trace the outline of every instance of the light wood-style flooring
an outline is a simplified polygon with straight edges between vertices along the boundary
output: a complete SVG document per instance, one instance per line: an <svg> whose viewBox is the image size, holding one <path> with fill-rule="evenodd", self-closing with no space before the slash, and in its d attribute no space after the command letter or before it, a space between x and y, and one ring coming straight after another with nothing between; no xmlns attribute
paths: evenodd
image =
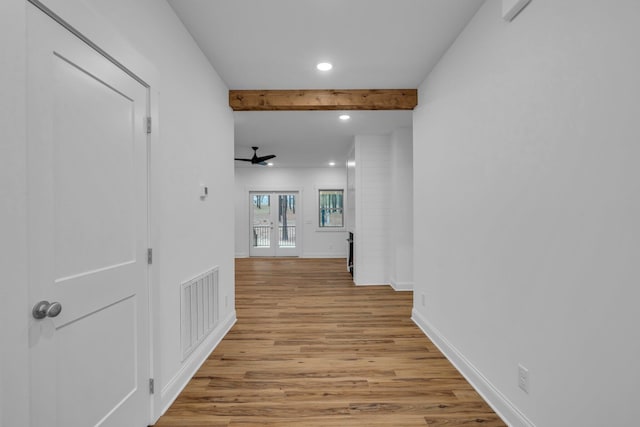
<svg viewBox="0 0 640 427"><path fill-rule="evenodd" d="M354 287L344 259L278 259L250 258L236 260L236 298L238 322L206 361L180 396L155 426L160 427L206 426L215 427L283 426L310 427L346 427L473 426L493 427L506 426L411 320L412 292L394 292L390 287Z"/></svg>

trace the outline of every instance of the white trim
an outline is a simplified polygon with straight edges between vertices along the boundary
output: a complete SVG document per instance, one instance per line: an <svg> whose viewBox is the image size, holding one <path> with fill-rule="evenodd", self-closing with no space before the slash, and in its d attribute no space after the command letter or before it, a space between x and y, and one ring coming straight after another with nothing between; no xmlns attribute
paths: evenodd
<svg viewBox="0 0 640 427"><path fill-rule="evenodd" d="M303 187L297 187L278 185L260 186L262 185L245 185L245 193L255 192L260 193L284 193L299 192L301 195L303 191Z"/></svg>
<svg viewBox="0 0 640 427"><path fill-rule="evenodd" d="M396 291L413 291L414 286L414 282L399 282L391 278L390 283L391 287Z"/></svg>
<svg viewBox="0 0 640 427"><path fill-rule="evenodd" d="M365 287L370 286L392 286L388 283L355 283L354 281L355 286Z"/></svg>
<svg viewBox="0 0 640 427"><path fill-rule="evenodd" d="M510 401L457 349L432 325L414 308L412 311L412 320L438 348L453 365L465 378L470 384L493 409L502 420L508 425L512 427L535 427L535 425Z"/></svg>
<svg viewBox="0 0 640 427"><path fill-rule="evenodd" d="M232 311L219 325L217 329L212 332L207 339L200 344L184 362L181 369L167 382L160 395L161 406L161 410L154 415L153 423L157 422L160 417L164 414L183 390L198 370L235 324L237 320L235 311Z"/></svg>
<svg viewBox="0 0 640 427"><path fill-rule="evenodd" d="M346 264L346 259L348 254L346 253L334 252L313 252L311 253L305 253L299 258L344 258L345 260L345 266Z"/></svg>
<svg viewBox="0 0 640 427"><path fill-rule="evenodd" d="M248 258L249 256L249 254L245 252L236 252L235 254L235 258Z"/></svg>
<svg viewBox="0 0 640 427"><path fill-rule="evenodd" d="M160 75L155 65L143 55L139 53L127 39L122 36L115 25L104 18L87 1L51 0L33 0L47 8L70 25L89 40L111 55L119 62L125 65L127 69L144 80L149 87L155 88L154 92L158 92ZM154 123L157 117L153 117Z"/></svg>
<svg viewBox="0 0 640 427"><path fill-rule="evenodd" d="M505 21L510 22L529 4L531 0L503 0L502 5L502 16Z"/></svg>

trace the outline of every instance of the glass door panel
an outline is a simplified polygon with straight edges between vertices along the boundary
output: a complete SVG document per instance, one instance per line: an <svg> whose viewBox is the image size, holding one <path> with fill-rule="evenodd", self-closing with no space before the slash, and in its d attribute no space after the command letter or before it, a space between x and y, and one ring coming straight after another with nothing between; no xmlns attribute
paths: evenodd
<svg viewBox="0 0 640 427"><path fill-rule="evenodd" d="M250 256L299 256L299 245L297 239L298 224L296 210L297 192L264 192L260 193L250 192L250 201L251 231Z"/></svg>
<svg viewBox="0 0 640 427"><path fill-rule="evenodd" d="M278 248L296 248L296 224L295 203L296 199L295 194L282 194L278 196L279 205L278 220L279 229Z"/></svg>
<svg viewBox="0 0 640 427"><path fill-rule="evenodd" d="M271 196L267 194L254 194L252 197L252 207L253 211L252 220L252 246L255 248L267 248L271 247L271 230L272 226L271 217Z"/></svg>

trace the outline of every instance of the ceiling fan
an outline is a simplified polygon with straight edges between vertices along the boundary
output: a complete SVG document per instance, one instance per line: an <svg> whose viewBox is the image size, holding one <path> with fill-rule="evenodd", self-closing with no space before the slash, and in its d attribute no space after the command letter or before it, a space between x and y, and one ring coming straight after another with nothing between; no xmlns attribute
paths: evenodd
<svg viewBox="0 0 640 427"><path fill-rule="evenodd" d="M235 160L242 161L246 161L251 163L252 164L257 164L265 166L268 165L266 161L276 157L276 155L272 155L260 156L257 155L257 151L259 147L251 147L254 151L253 157L251 158L235 158Z"/></svg>

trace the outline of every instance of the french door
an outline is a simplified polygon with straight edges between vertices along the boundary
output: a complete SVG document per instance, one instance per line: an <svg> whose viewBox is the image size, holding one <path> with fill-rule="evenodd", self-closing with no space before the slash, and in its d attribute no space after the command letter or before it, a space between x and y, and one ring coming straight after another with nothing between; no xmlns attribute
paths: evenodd
<svg viewBox="0 0 640 427"><path fill-rule="evenodd" d="M250 192L250 256L299 256L299 241L298 237L299 225L296 212L298 192Z"/></svg>

